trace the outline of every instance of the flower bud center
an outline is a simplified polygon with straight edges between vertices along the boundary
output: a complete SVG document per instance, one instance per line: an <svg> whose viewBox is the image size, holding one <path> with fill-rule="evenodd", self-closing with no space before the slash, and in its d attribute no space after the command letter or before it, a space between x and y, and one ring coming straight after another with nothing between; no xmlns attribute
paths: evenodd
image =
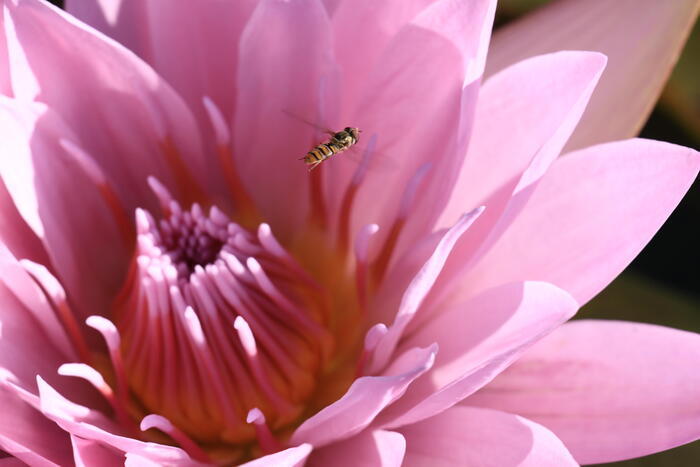
<svg viewBox="0 0 700 467"><path fill-rule="evenodd" d="M163 219L157 221L147 211L137 211L137 244L129 275L114 306L115 323L122 337L121 352L128 381L130 410L137 419L152 414L165 418L178 430L198 444L215 450L223 447L249 450L261 428L248 421L251 410L261 414L254 420L263 420L273 433L284 433L298 424L302 415L308 415L310 400L316 395L318 376L328 370L335 340L327 328L327 312L317 285L274 238L268 226L264 224L254 233L242 228L214 207L207 214L197 205L184 212L176 202L171 202ZM163 434L151 428L151 438L163 442Z"/></svg>

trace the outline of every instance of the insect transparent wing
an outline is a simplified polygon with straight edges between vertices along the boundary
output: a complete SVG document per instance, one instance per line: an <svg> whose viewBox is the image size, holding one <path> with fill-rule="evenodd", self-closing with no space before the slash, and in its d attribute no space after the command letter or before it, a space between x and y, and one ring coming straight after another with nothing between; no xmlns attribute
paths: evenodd
<svg viewBox="0 0 700 467"><path fill-rule="evenodd" d="M316 124L309 120L305 118L286 109L282 109L282 112L290 118L295 119L312 127L323 133L326 133L332 136L336 133L329 129Z"/></svg>
<svg viewBox="0 0 700 467"><path fill-rule="evenodd" d="M370 170L392 171L398 169L398 162L386 154L375 149L375 144L371 142L366 146L361 145L358 143L354 145L346 151L335 157L343 157L351 160L355 163L362 164L366 156L370 158L367 162L369 171Z"/></svg>

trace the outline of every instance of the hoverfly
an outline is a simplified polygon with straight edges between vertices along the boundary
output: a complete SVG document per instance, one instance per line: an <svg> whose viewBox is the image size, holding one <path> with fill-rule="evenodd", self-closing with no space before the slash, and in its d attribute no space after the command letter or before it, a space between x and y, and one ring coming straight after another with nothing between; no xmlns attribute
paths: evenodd
<svg viewBox="0 0 700 467"><path fill-rule="evenodd" d="M284 109L283 111L286 115L291 118L299 121L316 129L321 133L330 135L329 139L315 146L304 156L298 159L304 161L310 171L332 156L338 154L347 150L354 146L359 140L359 134L362 130L355 127L346 127L338 131L334 131L320 126L299 115Z"/></svg>
<svg viewBox="0 0 700 467"><path fill-rule="evenodd" d="M332 156L348 150L359 141L359 134L361 130L355 127L345 127L344 129L336 132L327 131L331 136L329 140L316 146L300 159L305 162L311 171L324 161Z"/></svg>
<svg viewBox="0 0 700 467"><path fill-rule="evenodd" d="M348 126L338 131L333 131L327 128L322 127L297 114L291 112L287 110L282 111L289 117L299 121L316 129L321 133L330 135L329 139L315 146L304 156L298 159L305 162L310 171L332 156L351 149L358 148L362 149L358 144L359 134L363 131L356 127L352 127ZM372 163L375 168L389 169L395 169L396 165L390 158L383 156L380 160L374 157ZM371 141L376 140L376 136L370 139L369 147L363 149L367 151L372 148L369 154L381 154L374 150L374 145ZM357 155L348 154L352 160L358 161Z"/></svg>

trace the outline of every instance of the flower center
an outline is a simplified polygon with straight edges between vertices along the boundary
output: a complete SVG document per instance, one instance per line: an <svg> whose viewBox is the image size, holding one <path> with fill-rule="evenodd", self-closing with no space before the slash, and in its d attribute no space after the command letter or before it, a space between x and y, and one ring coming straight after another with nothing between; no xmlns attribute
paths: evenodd
<svg viewBox="0 0 700 467"><path fill-rule="evenodd" d="M144 210L137 210L137 244L129 275L115 304L114 319L121 338L120 351L130 394L128 405L132 416L139 420L148 413L163 417L174 427L168 434L179 433L207 450L235 449L239 452L252 449L275 450L274 439L283 439L316 405L319 387L335 365L334 338L329 328L329 308L317 284L274 238L268 225L262 223L255 233L240 227L214 206L207 214L196 203L187 212L171 199L160 221ZM149 430L151 439L163 441L162 432Z"/></svg>
<svg viewBox="0 0 700 467"><path fill-rule="evenodd" d="M163 249L177 270L180 278L187 280L194 271L196 266L204 267L215 262L221 250L230 236L227 231L227 225L216 224L202 214L198 207L190 212L180 212L174 213L167 219L160 222L158 231ZM235 249L231 245L228 250Z"/></svg>

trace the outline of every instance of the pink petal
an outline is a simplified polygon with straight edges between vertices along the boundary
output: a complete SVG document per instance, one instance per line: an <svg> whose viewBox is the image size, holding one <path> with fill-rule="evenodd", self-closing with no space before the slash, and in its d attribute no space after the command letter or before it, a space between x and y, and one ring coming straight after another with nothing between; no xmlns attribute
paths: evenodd
<svg viewBox="0 0 700 467"><path fill-rule="evenodd" d="M12 93L9 69L9 59L7 47L7 43L4 26L4 15L0 14L0 94L5 95L11 95Z"/></svg>
<svg viewBox="0 0 700 467"><path fill-rule="evenodd" d="M580 304L585 303L615 278L641 250L663 223L688 189L700 168L700 158L695 150L660 142L636 139L601 145L579 151L558 160L539 185L527 205L506 232L474 267L458 280L466 294L512 280L532 279L548 281L570 292Z"/></svg>
<svg viewBox="0 0 700 467"><path fill-rule="evenodd" d="M124 455L111 450L94 441L85 440L75 436L71 436L71 442L73 449L73 453L76 467L89 467L96 466L115 467L124 465Z"/></svg>
<svg viewBox="0 0 700 467"><path fill-rule="evenodd" d="M385 47L352 103L348 102L342 110L343 118L362 129L364 138L376 135L378 139L376 159L386 159L389 165L394 158L393 165L382 169L381 161L375 164L370 161L368 171L355 198L350 235L368 223L378 223L382 228L376 236L378 242L387 237L391 224L399 217L406 219L396 250L398 255L418 238L429 232L438 213L434 206L444 204L454 183L472 128L473 112L481 74L496 2L489 0L465 2L440 0L433 3L422 11L397 33ZM330 198L338 206L356 168L354 164L337 161L330 172L331 188ZM402 212L403 189L385 190L388 173L395 187L409 187L414 176L427 168L427 173L419 188L419 194L407 207L411 212L410 216ZM462 212L476 207L468 206Z"/></svg>
<svg viewBox="0 0 700 467"><path fill-rule="evenodd" d="M55 422L58 426L72 435L87 440L96 441L126 453L131 453L158 462L176 466L189 466L194 463L186 453L179 448L148 442L144 442L114 433L117 429L111 421L107 419L99 412L71 402L60 394L41 377L37 375L37 383L39 390L40 408L44 415Z"/></svg>
<svg viewBox="0 0 700 467"><path fill-rule="evenodd" d="M460 240L440 282L436 286L435 297L440 297L450 282L472 265L476 254L480 254L499 238L522 209L540 178L558 155L579 120L605 66L606 58L598 53L582 52L560 52L523 61L501 72L486 83L477 108L476 126L469 152L450 202L441 217L439 225L449 221L461 207L478 202L487 206L484 219Z"/></svg>
<svg viewBox="0 0 700 467"><path fill-rule="evenodd" d="M94 0L78 0L67 4L69 12L128 47L142 58L182 96L195 116L202 132L208 153L214 155L218 150L215 132L202 100L204 96L210 99L222 113L228 128L231 123L237 86L238 46L240 36L256 4L254 0L223 1L219 0L200 0L196 2L185 2L175 7L164 8L161 0L114 0L100 4ZM224 191L221 166L217 163L208 163L207 168L207 189L210 194L214 191L224 200L230 194Z"/></svg>
<svg viewBox="0 0 700 467"><path fill-rule="evenodd" d="M193 117L179 96L147 65L123 47L46 2L35 0L20 0L16 6L13 1L4 3L6 29L11 65L12 86L15 96L22 100L39 100L58 112L79 137L75 142L90 155L114 183L118 195L130 212L144 201L153 199L145 179L150 175L156 176L177 194L189 199L195 197L196 183L200 184L204 163L201 152L201 139ZM154 201L148 207L156 207Z"/></svg>
<svg viewBox="0 0 700 467"><path fill-rule="evenodd" d="M146 60L150 55L148 35L148 29L147 2L142 0L65 0L65 9L80 20L116 40Z"/></svg>
<svg viewBox="0 0 700 467"><path fill-rule="evenodd" d="M396 432L380 430L365 430L357 436L314 451L308 462L309 467L320 466L351 467L358 466L397 467L401 466L406 448L406 442L403 436Z"/></svg>
<svg viewBox="0 0 700 467"><path fill-rule="evenodd" d="M329 16L332 16L337 9L338 5L342 0L323 0L323 3L326 8L327 11Z"/></svg>
<svg viewBox="0 0 700 467"><path fill-rule="evenodd" d="M399 357L382 376L368 376L357 379L351 386L342 398L305 421L294 433L290 442L295 445L306 441L318 448L335 441L351 437L369 425L379 412L402 396L410 384L432 366L437 350L436 345L423 349L411 349Z"/></svg>
<svg viewBox="0 0 700 467"><path fill-rule="evenodd" d="M343 76L343 107L347 108L359 98L360 89L376 65L396 34L414 18L437 0L387 0L380 2L372 0L338 0L332 16L335 54L338 65ZM328 6L328 1L323 2Z"/></svg>
<svg viewBox="0 0 700 467"><path fill-rule="evenodd" d="M697 370L697 363L700 358L700 337L696 334L646 324L591 320L568 323L527 352L522 358L484 389L464 402L471 405L492 407L520 414L545 425L560 437L580 463L610 462L649 454L671 448L700 438L700 374Z"/></svg>
<svg viewBox="0 0 700 467"><path fill-rule="evenodd" d="M10 370L24 385L33 386L35 376L39 371L54 376L58 366L68 360L77 360L76 351L43 292L32 278L3 245L0 244L0 322L2 326L0 333L0 367ZM36 346L37 342L43 342L43 350L39 351Z"/></svg>
<svg viewBox="0 0 700 467"><path fill-rule="evenodd" d="M18 210L0 175L0 239L14 256L23 259L28 259L46 265L49 261L48 256L40 240L24 219Z"/></svg>
<svg viewBox="0 0 700 467"><path fill-rule="evenodd" d="M471 242L482 239L501 215L520 180L526 172L536 170L538 161L545 168L557 156L579 119L605 66L606 58L597 53L568 51L529 58L510 67L487 80L480 91L476 111L474 132L465 161L450 199L440 218L439 226L449 225L466 209L488 203L484 219L491 219L470 233ZM537 170L539 176L543 170Z"/></svg>
<svg viewBox="0 0 700 467"><path fill-rule="evenodd" d="M434 251L413 279L404 293L393 323L386 334L382 336L376 346L369 369L369 373L375 373L381 371L390 359L405 329L418 311L421 305L437 279L455 244L464 233L483 212L483 208L479 208L462 216L452 229L447 230L436 246Z"/></svg>
<svg viewBox="0 0 700 467"><path fill-rule="evenodd" d="M437 246L445 235L448 229L444 228L435 231L413 244L411 248L406 250L403 254L387 272L386 278L382 281L372 301L372 305L368 311L368 321L372 323L389 323L394 320L405 292L418 273L426 264L428 260L434 253Z"/></svg>
<svg viewBox="0 0 700 467"><path fill-rule="evenodd" d="M67 11L128 47L146 61L178 91L197 114L203 118L202 96L209 96L228 118L232 116L238 55L237 48L240 35L255 5L253 0L234 1L200 0L194 4L186 2L174 8L164 8L160 0L111 0L107 1L89 0L69 0L66 7Z"/></svg>
<svg viewBox="0 0 700 467"><path fill-rule="evenodd" d="M305 462L312 450L312 446L309 444L303 444L298 446L287 449L283 451L265 456L254 460L244 464L240 467L301 467L305 465Z"/></svg>
<svg viewBox="0 0 700 467"><path fill-rule="evenodd" d="M236 90L239 54L237 49L241 35L257 3L253 0L224 1L218 0L200 0L195 3L185 3L175 8L164 8L160 0L147 0L149 44L152 56L146 61L180 93L199 118L204 120L203 96L209 96L228 120L232 117ZM144 0L131 0L130 3L140 3Z"/></svg>
<svg viewBox="0 0 700 467"><path fill-rule="evenodd" d="M129 256L130 240L124 237L124 232L131 232L130 219L120 206L110 202L95 179L89 175L84 166L62 148L60 142L62 138L73 139L74 133L59 116L42 104L22 102L0 96L0 137L14 156L0 158L0 174L20 213L33 230L44 239L51 261L79 311L86 313L91 309L105 309L120 286Z"/></svg>
<svg viewBox="0 0 700 467"><path fill-rule="evenodd" d="M322 93L334 90L336 75L333 61L328 53L332 39L330 25L324 6L317 0L303 0L292 2L282 2L275 0L261 0L241 36L235 118L233 129L234 156L242 178L257 202L265 218L269 220L275 232L282 232L280 237L288 237L304 219L309 205L308 189L309 174L300 160L312 146L320 141L315 128L290 116L287 111L314 120L317 106L321 105ZM251 188L265 186L265 190Z"/></svg>
<svg viewBox="0 0 700 467"><path fill-rule="evenodd" d="M406 437L407 449L405 464L407 467L418 466L458 466L477 465L484 467L518 466L523 467L557 467L578 465L561 441L547 428L519 416L494 410L466 407L454 407L437 416L403 428L399 431Z"/></svg>
<svg viewBox="0 0 700 467"><path fill-rule="evenodd" d="M126 453L125 457L126 457L124 464L125 467L161 467L161 464L146 457L136 454L130 453Z"/></svg>
<svg viewBox="0 0 700 467"><path fill-rule="evenodd" d="M393 428L425 419L443 411L480 389L522 354L525 350L571 317L577 311L577 305L567 293L547 283L527 282L509 284L492 289L464 303L444 311L426 322L417 323L402 343L402 347L411 347L435 342L440 348L435 365L431 371L411 385L404 396L381 415L377 422L379 426Z"/></svg>
<svg viewBox="0 0 700 467"><path fill-rule="evenodd" d="M6 458L4 457L0 457L0 466L3 467L25 467L27 464L23 462L17 458L11 457ZM40 459L35 459L34 461L38 463Z"/></svg>
<svg viewBox="0 0 700 467"><path fill-rule="evenodd" d="M0 425L0 448L30 465L55 465L60 466L71 465L72 459L69 437L50 420L2 387L2 382L0 381Z"/></svg>
<svg viewBox="0 0 700 467"><path fill-rule="evenodd" d="M530 56L564 49L601 51L609 57L609 66L582 120L567 147L573 149L637 135L652 109L678 57L698 14L698 6L695 0L660 1L654 0L617 0L613 2L605 0L566 0L549 3L543 8L515 23L497 31L494 36L488 59L488 74Z"/></svg>

